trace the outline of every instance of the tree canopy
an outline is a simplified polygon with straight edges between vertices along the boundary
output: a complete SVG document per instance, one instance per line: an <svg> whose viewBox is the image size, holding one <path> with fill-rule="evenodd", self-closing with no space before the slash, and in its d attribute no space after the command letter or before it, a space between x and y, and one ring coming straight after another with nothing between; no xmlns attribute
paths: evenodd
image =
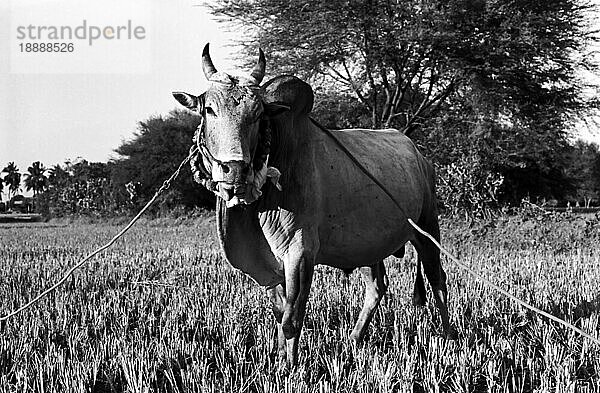
<svg viewBox="0 0 600 393"><path fill-rule="evenodd" d="M598 107L598 101L583 94L588 87L579 77L581 69L596 70L596 65L588 54L587 45L595 40L595 32L590 27L591 2L576 0L533 1L529 0L362 0L300 1L261 0L218 0L209 7L216 17L233 28L245 30L240 57L250 63L254 60L257 45L265 50L270 74L292 73L309 80L317 94L314 115L329 127L394 127L412 137L439 166L459 162L470 162L469 156L476 156L485 178L491 173L501 174L504 180L501 189L505 200L517 201L527 194L562 198L569 189L564 187L569 132L575 122Z"/></svg>
<svg viewBox="0 0 600 393"><path fill-rule="evenodd" d="M8 186L9 192L9 199L10 201L11 195L16 194L20 189L21 178L21 174L18 168L14 162L9 162L7 166L1 171L6 174L4 177L4 183Z"/></svg>
<svg viewBox="0 0 600 393"><path fill-rule="evenodd" d="M200 121L197 115L189 111L175 110L164 116L153 116L138 123L138 127L132 138L124 142L115 150L120 156L106 163L98 162L90 162L81 158L66 162L62 165L55 165L48 170L47 190L39 196L39 210L44 214L51 216L80 215L107 216L136 213L154 194L188 154L192 143L192 138ZM158 200L157 206L151 210L155 213L166 213L178 208L215 207L214 195L193 181L189 167L184 167L180 176Z"/></svg>
<svg viewBox="0 0 600 393"><path fill-rule="evenodd" d="M25 175L24 180L26 190L33 190L34 196L43 191L47 188L48 184L48 179L46 175L46 169L40 161L34 161L30 167L28 167L28 171Z"/></svg>
<svg viewBox="0 0 600 393"><path fill-rule="evenodd" d="M189 111L176 110L171 112L166 116L157 116L138 122L138 131L131 140L123 142L115 151L121 156L112 162L112 179L114 184L125 190L125 185L131 182L140 184L139 191L140 202L150 199L164 180L168 178L187 155L192 144L192 139L200 120L199 116ZM178 181L171 186L166 197L161 199L162 205L166 208L181 205L189 207L200 206L206 207L214 205L214 195L193 181L190 169L186 166L183 170Z"/></svg>
<svg viewBox="0 0 600 393"><path fill-rule="evenodd" d="M256 40L245 38L240 43L249 54L254 54L259 44L269 56L269 67L273 73L292 73L308 78L319 88L351 92L371 113L371 127L394 126L408 133L436 113L449 97L462 90L478 96L478 103L488 111L509 114L514 120L556 122L565 111L579 110L584 104L579 93L582 86L573 71L579 66L591 66L587 58L573 59L573 53L579 53L593 36L586 24L586 13L591 8L588 4L575 0L532 1L528 0L449 0L334 0L328 1L222 0L211 6L213 14L235 26L244 28ZM557 113L538 110L543 107L558 106L562 109Z"/></svg>

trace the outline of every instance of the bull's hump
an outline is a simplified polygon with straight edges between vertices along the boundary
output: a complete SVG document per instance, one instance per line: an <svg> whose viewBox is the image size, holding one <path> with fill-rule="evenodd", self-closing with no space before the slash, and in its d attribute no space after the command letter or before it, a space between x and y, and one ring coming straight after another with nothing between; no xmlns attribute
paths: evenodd
<svg viewBox="0 0 600 393"><path fill-rule="evenodd" d="M294 76L288 75L282 75L274 78L265 83L261 88L264 100L267 102L275 102L284 103L290 106L291 110L295 116L306 115L310 113L312 109L314 101L314 94L312 88L305 82Z"/></svg>

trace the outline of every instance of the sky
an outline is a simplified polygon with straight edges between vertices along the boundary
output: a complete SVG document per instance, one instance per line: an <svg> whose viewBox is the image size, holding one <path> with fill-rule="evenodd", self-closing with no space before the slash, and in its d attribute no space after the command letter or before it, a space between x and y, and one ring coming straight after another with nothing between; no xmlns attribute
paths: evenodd
<svg viewBox="0 0 600 393"><path fill-rule="evenodd" d="M198 6L202 1L176 0L167 2L163 0L137 1L85 0L1 0L0 5L0 113L0 164L3 168L8 161L14 161L22 173L35 161L41 161L46 167L79 157L92 161L106 161L116 155L113 151L124 140L130 139L135 131L137 122L153 115L165 114L178 106L171 94L173 90L199 94L207 87L201 68L201 53L205 43L210 42L212 58L218 69L232 70L233 44L237 37L213 19L204 7ZM142 40L95 40L90 46L87 40L76 40L72 53L21 53L19 43L62 42L55 39L18 39L17 30L18 26L70 26L74 29L84 23L102 28L131 24L143 26L146 34Z"/></svg>
<svg viewBox="0 0 600 393"><path fill-rule="evenodd" d="M132 138L137 122L153 115L165 114L178 106L170 92L182 90L199 95L207 86L201 68L201 51L206 42L210 42L212 58L218 69L239 71L233 61L238 33L228 31L226 26L215 21L203 5L204 0L59 0L1 0L0 5L0 70L0 166L13 160L23 173L33 161L40 161L47 167L80 157L93 161L106 161L115 156L114 150L124 140ZM22 51L21 45L41 42L74 42L73 53L28 53ZM72 40L50 39L50 27L75 30L82 25L80 37L85 30L85 38ZM583 139L600 142L600 132L594 130L590 133L581 125ZM131 38L132 30L137 27L144 34ZM101 31L107 36L89 39ZM123 26L119 37L114 37L119 26ZM36 30L40 26L46 26L42 31ZM28 29L29 24L33 26L32 33Z"/></svg>

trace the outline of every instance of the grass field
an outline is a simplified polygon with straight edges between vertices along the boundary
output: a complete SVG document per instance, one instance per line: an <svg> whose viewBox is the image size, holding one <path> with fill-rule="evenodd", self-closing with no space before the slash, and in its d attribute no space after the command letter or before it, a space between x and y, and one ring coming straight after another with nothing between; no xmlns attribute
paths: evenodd
<svg viewBox="0 0 600 393"><path fill-rule="evenodd" d="M431 299L422 310L410 305L415 259L411 250L404 259L387 259L391 289L374 318L366 344L354 349L347 338L362 303L362 286L358 273L345 280L342 273L326 267L317 268L300 350L300 366L291 373L280 372L274 348L274 322L264 290L226 264L219 252L212 218L190 221L146 221L133 228L124 239L76 273L63 287L34 307L0 326L0 391L23 392L266 392L389 392L575 392L600 390L600 349L575 334L526 312L472 279L447 260L444 264L449 276L451 320L461 336L455 342L441 339L437 312ZM443 227L444 244L475 270L520 297L600 337L600 220L596 217L553 217L542 219L506 218L473 226L445 221ZM4 315L57 280L66 269L117 232L120 227L108 224L58 224L0 224L0 313Z"/></svg>

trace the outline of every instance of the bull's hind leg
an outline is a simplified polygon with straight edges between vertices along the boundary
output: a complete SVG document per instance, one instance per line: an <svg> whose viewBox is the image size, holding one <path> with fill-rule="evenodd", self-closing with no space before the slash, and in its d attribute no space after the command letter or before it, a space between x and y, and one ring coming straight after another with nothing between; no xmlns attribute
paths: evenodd
<svg viewBox="0 0 600 393"><path fill-rule="evenodd" d="M413 292L413 297L412 301L414 306L418 306L423 307L426 303L426 291L424 283L423 276L421 270L421 259L417 257L416 275Z"/></svg>
<svg viewBox="0 0 600 393"><path fill-rule="evenodd" d="M383 260L375 265L360 268L365 286L365 295L363 307L359 315L358 319L352 332L350 338L356 341L362 340L365 334L369 324L378 305L386 292L388 285L388 281Z"/></svg>
<svg viewBox="0 0 600 393"><path fill-rule="evenodd" d="M423 278L421 270L421 263L419 258L417 264L416 271L416 275L414 284L413 295L413 305L418 306L424 306L426 303L426 292ZM393 254L397 258L403 258L405 255L405 246L403 246Z"/></svg>
<svg viewBox="0 0 600 393"><path fill-rule="evenodd" d="M427 238L420 234L416 234L416 238L413 244L417 250L419 262L417 268L420 273L420 268L419 264L422 264L426 276L431 286L433 292L437 307L440 313L443 329L446 336L451 338L454 334L451 329L449 320L448 305L448 294L446 282L446 274L441 265L439 249ZM424 230L432 235L438 242L440 238L439 224L437 218L427 220L420 220L418 224Z"/></svg>

